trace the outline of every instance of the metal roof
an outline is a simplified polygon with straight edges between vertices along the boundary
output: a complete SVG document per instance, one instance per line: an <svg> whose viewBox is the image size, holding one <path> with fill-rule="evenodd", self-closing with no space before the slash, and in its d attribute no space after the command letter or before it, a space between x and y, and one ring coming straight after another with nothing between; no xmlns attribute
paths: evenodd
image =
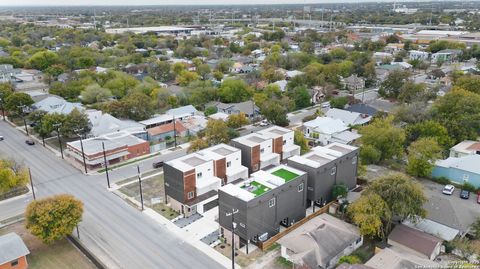
<svg viewBox="0 0 480 269"><path fill-rule="evenodd" d="M21 238L15 233L9 233L0 237L0 265L13 261L19 258L30 254L30 252L26 246Z"/></svg>

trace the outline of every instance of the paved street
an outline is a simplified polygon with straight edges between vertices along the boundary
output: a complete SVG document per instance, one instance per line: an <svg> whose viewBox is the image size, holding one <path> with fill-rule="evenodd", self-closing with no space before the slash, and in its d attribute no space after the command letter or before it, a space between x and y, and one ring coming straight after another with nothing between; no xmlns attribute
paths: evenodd
<svg viewBox="0 0 480 269"><path fill-rule="evenodd" d="M105 175L85 176L79 171L60 159L40 145L29 146L24 143L25 136L3 121L0 124L0 132L6 139L0 142L0 156L14 158L23 162L31 168L37 196L44 196L61 193L69 193L82 200L85 206L85 212L80 227L81 241L109 268L222 268L217 263L190 245L183 243L182 239L170 233L149 217L130 206L105 188ZM113 172L111 177L127 177L136 173L135 166L129 166ZM8 205L1 204L0 210ZM21 202L16 205L21 206Z"/></svg>

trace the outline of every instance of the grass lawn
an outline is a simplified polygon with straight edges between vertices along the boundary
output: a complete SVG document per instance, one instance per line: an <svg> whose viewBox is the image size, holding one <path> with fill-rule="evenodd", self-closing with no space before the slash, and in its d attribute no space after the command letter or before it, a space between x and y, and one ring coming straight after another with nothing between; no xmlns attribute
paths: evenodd
<svg viewBox="0 0 480 269"><path fill-rule="evenodd" d="M242 188L247 190L255 195L255 197L259 196L270 190L270 188L256 181L252 181L249 187L245 186L242 186Z"/></svg>
<svg viewBox="0 0 480 269"><path fill-rule="evenodd" d="M94 264L66 239L61 240L51 245L46 245L28 232L24 227L23 222L19 222L0 229L0 235L1 235L11 232L16 232L24 241L31 253L27 258L30 269L95 269Z"/></svg>
<svg viewBox="0 0 480 269"><path fill-rule="evenodd" d="M274 175L282 178L287 182L292 181L290 180L294 179L298 177L298 175L294 173L283 168L271 173Z"/></svg>

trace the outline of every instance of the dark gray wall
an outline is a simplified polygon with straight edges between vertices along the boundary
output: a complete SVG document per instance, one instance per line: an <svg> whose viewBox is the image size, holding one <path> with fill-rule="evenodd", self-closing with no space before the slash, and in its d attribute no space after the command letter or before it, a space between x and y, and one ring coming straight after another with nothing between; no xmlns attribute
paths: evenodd
<svg viewBox="0 0 480 269"><path fill-rule="evenodd" d="M249 174L252 173L252 164L251 166L252 160L252 155L251 157L252 152L252 148L246 145L237 142L232 140L230 143L230 145L237 148L241 150L242 165L248 168Z"/></svg>
<svg viewBox="0 0 480 269"><path fill-rule="evenodd" d="M183 172L165 163L163 167L164 174L165 190L166 195L167 195L178 201L183 203L184 201L184 177Z"/></svg>

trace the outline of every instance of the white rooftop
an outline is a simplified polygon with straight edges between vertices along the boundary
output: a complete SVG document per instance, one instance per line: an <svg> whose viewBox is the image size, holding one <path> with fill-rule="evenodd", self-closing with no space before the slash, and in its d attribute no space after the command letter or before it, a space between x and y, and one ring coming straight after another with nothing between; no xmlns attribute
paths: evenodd
<svg viewBox="0 0 480 269"><path fill-rule="evenodd" d="M271 138L258 133L253 133L233 139L233 141L246 145L253 147L267 140L271 140Z"/></svg>
<svg viewBox="0 0 480 269"><path fill-rule="evenodd" d="M325 134L332 134L344 131L348 129L348 127L344 124L342 120L330 118L331 117L318 117L315 119L304 123L304 126L311 128L320 133Z"/></svg>
<svg viewBox="0 0 480 269"><path fill-rule="evenodd" d="M455 168L460 170L467 171L473 173L480 174L480 155L476 154L472 155L470 155L462 157L457 158L453 157L450 157L444 160L439 160L434 163L438 166L448 168Z"/></svg>

